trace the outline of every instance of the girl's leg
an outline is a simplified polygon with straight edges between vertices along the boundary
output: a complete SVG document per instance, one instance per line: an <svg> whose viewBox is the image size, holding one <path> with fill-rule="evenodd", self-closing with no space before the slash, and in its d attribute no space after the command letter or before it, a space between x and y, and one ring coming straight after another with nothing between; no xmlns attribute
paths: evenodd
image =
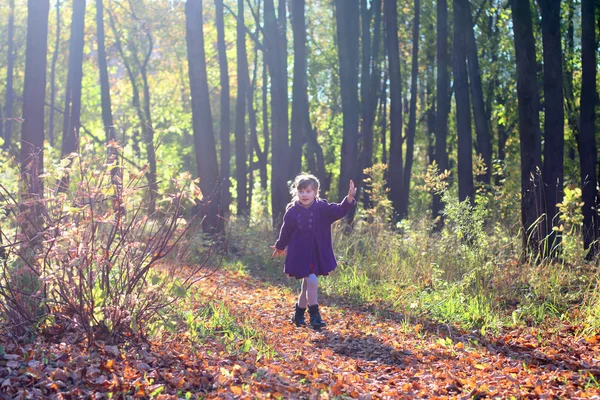
<svg viewBox="0 0 600 400"><path fill-rule="evenodd" d="M309 278L303 278L301 286L301 292L298 299L298 307L306 309L308 304L307 293L307 289L308 285L307 280Z"/></svg>
<svg viewBox="0 0 600 400"><path fill-rule="evenodd" d="M306 297L309 306L318 304L318 279L315 274L311 274L306 278L304 278L303 285L303 290L306 290Z"/></svg>

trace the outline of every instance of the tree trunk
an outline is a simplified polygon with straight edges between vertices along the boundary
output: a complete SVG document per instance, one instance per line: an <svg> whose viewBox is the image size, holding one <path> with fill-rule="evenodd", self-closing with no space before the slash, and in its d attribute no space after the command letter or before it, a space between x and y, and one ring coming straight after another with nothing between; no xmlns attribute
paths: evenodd
<svg viewBox="0 0 600 400"><path fill-rule="evenodd" d="M248 84L248 65L245 41L246 30L244 19L244 0L238 0L237 33L237 40L236 44L237 54L237 65L238 87L236 103L235 134L236 173L237 191L237 215L245 215L248 213L247 190L247 162L246 139L246 126L245 122L246 112L246 100Z"/></svg>
<svg viewBox="0 0 600 400"><path fill-rule="evenodd" d="M390 190L390 196L395 212L397 218L400 214L402 209L403 173L402 140L402 82L400 64L399 46L397 32L398 32L397 15L397 0L385 0L384 5L384 11L386 31L386 38L389 68L390 86L390 153L388 173Z"/></svg>
<svg viewBox="0 0 600 400"><path fill-rule="evenodd" d="M387 73L384 73L382 81L381 99L380 104L381 102L381 116L380 120L381 130L382 157L381 159L383 164L387 164L388 162L387 134L387 97L387 85L388 77Z"/></svg>
<svg viewBox="0 0 600 400"><path fill-rule="evenodd" d="M200 186L205 202L203 228L205 232L212 232L218 225L218 198L213 197L218 183L218 166L213 128L207 77L203 30L202 7L202 0L188 0L185 7L186 21L186 39L188 54L188 67L192 104L192 115L194 143L198 173L200 180Z"/></svg>
<svg viewBox="0 0 600 400"><path fill-rule="evenodd" d="M541 168L541 146L538 111L539 107L538 92L536 69L537 68L535 43L530 5L529 1L515 0L510 0L512 12L517 73L517 87L520 142L521 168L521 210L522 236L524 249L536 249L542 237L536 221L543 211L541 207L543 203L540 198L542 192L537 169Z"/></svg>
<svg viewBox="0 0 600 400"><path fill-rule="evenodd" d="M6 86L4 116L5 114L5 123L4 125L0 119L0 135L4 140L3 149L10 149L12 130L13 106L14 91L13 82L14 74L13 74L15 58L14 49L14 24L15 4L14 0L9 1L10 11L8 25L7 75Z"/></svg>
<svg viewBox="0 0 600 400"><path fill-rule="evenodd" d="M67 92L65 98L64 127L63 132L61 156L64 157L77 150L79 137L81 105L82 80L83 74L82 70L84 39L84 29L86 0L73 0L73 12L71 26L70 46L69 55L69 66L67 88Z"/></svg>
<svg viewBox="0 0 600 400"><path fill-rule="evenodd" d="M228 63L226 51L225 34L223 10L223 0L215 0L218 54L219 62L221 91L220 96L220 157L221 161L220 176L221 189L220 190L220 213L226 218L229 214L229 209L231 200L229 179L231 174L230 169L230 87L228 69Z"/></svg>
<svg viewBox="0 0 600 400"><path fill-rule="evenodd" d="M261 180L261 186L263 190L267 190L268 181L267 166L268 155L270 144L269 122L268 103L268 83L267 64L263 59L262 82L262 108L263 130L263 134L264 146L262 152L256 150L258 155L260 164L259 168Z"/></svg>
<svg viewBox="0 0 600 400"><path fill-rule="evenodd" d="M598 245L596 241L599 237L599 222L597 210L597 176L596 172L597 164L596 158L595 125L595 105L597 96L596 85L596 65L595 10L595 0L582 0L581 10L582 20L582 86L581 95L579 149L582 183L583 219L583 230L584 248L589 249L588 258L598 254Z"/></svg>
<svg viewBox="0 0 600 400"><path fill-rule="evenodd" d="M435 136L436 136L435 150L436 162L441 174L449 168L448 163L447 138L448 128L448 117L450 110L450 97L448 96L449 86L448 55L448 13L447 0L437 0L437 67L438 71L437 80L437 106ZM440 195L435 194L433 199L432 208L432 215L434 219L441 215L443 207Z"/></svg>
<svg viewBox="0 0 600 400"><path fill-rule="evenodd" d="M472 160L472 134L468 75L467 64L467 20L466 15L469 7L468 0L454 0L453 4L454 24L453 53L453 64L454 88L456 103L456 120L458 143L458 189L459 201L463 201L467 199L474 205L474 194Z"/></svg>
<svg viewBox="0 0 600 400"><path fill-rule="evenodd" d="M97 33L98 55L98 61L100 73L102 117L105 131L106 140L108 144L111 140L116 140L112 114L110 91L105 44L104 17L102 0L96 0L96 15Z"/></svg>
<svg viewBox="0 0 600 400"><path fill-rule="evenodd" d="M362 150L361 173L364 181L361 183L364 187L360 194L363 196L363 204L365 208L371 208L372 204L368 190L371 187L365 179L369 177L363 173L364 169L369 168L373 165L373 130L378 101L378 90L380 85L379 52L380 48L381 26L381 0L373 0L369 11L367 8L366 0L361 0L362 27L363 31L362 35L363 49L361 81L362 115L361 135L362 133ZM374 30L372 46L370 40L370 21L372 12L374 15Z"/></svg>
<svg viewBox="0 0 600 400"><path fill-rule="evenodd" d="M293 34L294 56L293 83L292 117L291 132L290 163L290 176L295 176L301 172L302 148L309 135L310 125L308 100L307 91L307 59L306 36L305 11L305 0L296 0L291 3L290 13Z"/></svg>
<svg viewBox="0 0 600 400"><path fill-rule="evenodd" d="M55 143L54 126L55 104L56 82L55 76L56 74L56 65L58 58L60 47L61 32L60 15L60 10L61 0L56 0L56 31L55 46L51 64L50 81L50 98L49 121L49 142L51 147L54 147Z"/></svg>
<svg viewBox="0 0 600 400"><path fill-rule="evenodd" d="M254 154L256 151L257 158L260 157L260 145L258 141L257 122L257 114L254 105L255 96L254 95L257 80L258 62L258 48L255 46L254 58L253 75L247 91L247 106L250 134L250 139L248 142L249 175L248 186L248 210L252 211L252 205L254 184L254 171L259 168L260 164L254 162Z"/></svg>
<svg viewBox="0 0 600 400"><path fill-rule="evenodd" d="M46 66L49 2L48 0L28 0L26 59L23 98L23 110L22 114L24 119L21 130L20 169L21 176L20 195L22 204L26 204L30 200L39 200L43 196L42 183L39 177L43 172L44 113L46 84ZM30 240L39 230L36 206L23 211L31 216L24 219L22 223L23 232Z"/></svg>
<svg viewBox="0 0 600 400"><path fill-rule="evenodd" d="M552 228L559 225L557 202L562 202L563 196L564 172L564 111L562 57L561 30L560 16L561 10L560 0L539 0L542 16L541 27L542 25L544 72L543 76L544 88L544 108L545 112L544 125L544 147L543 154L544 158L542 176L544 184L547 220L545 225L546 229L545 235L549 238L547 250L551 252L561 239Z"/></svg>
<svg viewBox="0 0 600 400"><path fill-rule="evenodd" d="M413 24L413 39L412 60L411 75L410 104L409 119L406 136L407 145L406 148L406 158L404 172L402 198L401 204L400 217L404 218L408 217L409 199L411 177L414 154L414 148L416 125L417 90L419 59L419 41L420 19L420 0L414 0L414 8L415 12Z"/></svg>
<svg viewBox="0 0 600 400"><path fill-rule="evenodd" d="M575 101L574 84L574 71L573 66L576 62L575 57L574 28L574 21L575 7L574 0L568 0L568 9L567 36L565 42L566 45L564 59L564 91L565 111L569 128L572 133L572 137L576 140L567 142L568 150L568 156L571 160L575 160L575 144L579 139L579 125L578 106Z"/></svg>
<svg viewBox="0 0 600 400"><path fill-rule="evenodd" d="M284 32L280 30L281 24L277 20L273 0L264 0L264 25L265 35L264 40L267 64L271 80L271 110L272 132L272 157L271 162L272 166L271 187L272 216L275 227L279 226L287 204L289 200L287 181L289 177L288 103L286 57ZM280 1L280 11L286 5Z"/></svg>
<svg viewBox="0 0 600 400"><path fill-rule="evenodd" d="M488 115L485 108L485 104L477 46L476 39L474 33L470 2L466 0L463 9L465 23L464 27L466 38L466 48L468 63L468 74L470 82L470 87L473 111L473 117L475 124L477 151L481 156L485 164L486 168L485 174L478 176L477 179L486 185L491 184L492 162L492 140L490 130Z"/></svg>
<svg viewBox="0 0 600 400"><path fill-rule="evenodd" d="M359 177L358 142L359 108L358 89L359 43L359 7L358 0L335 0L339 65L340 89L342 102L343 122L343 134L341 154L340 171L338 186L338 196L343 196L347 191L350 180L355 180Z"/></svg>

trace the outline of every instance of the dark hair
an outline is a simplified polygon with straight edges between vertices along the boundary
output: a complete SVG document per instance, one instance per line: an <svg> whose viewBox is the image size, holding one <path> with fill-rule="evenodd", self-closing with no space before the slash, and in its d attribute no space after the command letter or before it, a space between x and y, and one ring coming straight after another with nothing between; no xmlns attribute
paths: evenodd
<svg viewBox="0 0 600 400"><path fill-rule="evenodd" d="M293 206L298 199L298 189L304 189L310 186L314 187L316 194L316 198L319 198L320 183L317 177L311 174L302 173L297 175L294 180L290 187L290 193L292 196L292 201L287 205L286 210Z"/></svg>

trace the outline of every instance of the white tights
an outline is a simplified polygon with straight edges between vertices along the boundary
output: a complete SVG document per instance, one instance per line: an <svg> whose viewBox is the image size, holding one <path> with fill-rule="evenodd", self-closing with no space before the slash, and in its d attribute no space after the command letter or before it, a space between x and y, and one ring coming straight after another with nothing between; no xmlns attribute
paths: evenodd
<svg viewBox="0 0 600 400"><path fill-rule="evenodd" d="M307 277L302 280L301 292L298 301L298 307L303 308L307 308L307 305L316 305L318 297L318 279L315 274L311 274Z"/></svg>

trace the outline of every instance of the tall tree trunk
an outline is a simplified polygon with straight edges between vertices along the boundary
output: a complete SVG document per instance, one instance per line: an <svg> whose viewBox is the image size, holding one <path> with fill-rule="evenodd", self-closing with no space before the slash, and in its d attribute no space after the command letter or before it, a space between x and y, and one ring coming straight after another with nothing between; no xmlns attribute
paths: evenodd
<svg viewBox="0 0 600 400"><path fill-rule="evenodd" d="M52 59L50 77L50 97L49 120L49 142L52 148L55 144L54 120L55 110L56 77L55 79L56 71L56 65L58 58L60 47L61 32L60 15L61 0L57 0L55 5L56 13L56 31L55 46Z"/></svg>
<svg viewBox="0 0 600 400"><path fill-rule="evenodd" d="M293 92L291 128L290 167L291 176L297 175L301 170L301 164L302 148L309 135L310 125L308 100L307 91L307 59L306 36L305 11L305 0L296 0L291 3L290 13L293 34L294 56L293 83Z"/></svg>
<svg viewBox="0 0 600 400"><path fill-rule="evenodd" d="M289 200L287 182L289 174L288 106L286 57L284 32L280 29L282 25L277 21L273 0L264 0L264 25L265 35L264 40L267 64L271 80L271 109L272 131L272 163L271 190L272 216L275 227L279 226L287 204ZM285 5L281 0L279 9L280 15Z"/></svg>
<svg viewBox="0 0 600 400"><path fill-rule="evenodd" d="M220 182L221 186L220 193L220 213L225 217L229 216L229 211L231 199L229 178L231 174L230 169L230 89L227 54L226 53L227 49L225 41L225 34L223 10L223 0L215 0L218 54L219 62L221 91L220 96L220 158L221 162L220 171ZM222 229L222 224L219 224Z"/></svg>
<svg viewBox="0 0 600 400"><path fill-rule="evenodd" d="M260 145L258 141L257 120L257 113L254 105L255 101L255 97L254 95L257 81L258 61L258 47L255 47L254 58L253 75L247 91L247 106L250 134L250 139L248 142L249 175L248 186L248 210L252 211L252 205L254 184L254 171L259 168L260 164L254 162L254 154L256 151L257 158L260 157Z"/></svg>
<svg viewBox="0 0 600 400"><path fill-rule="evenodd" d="M435 148L435 152L436 162L440 172L442 173L449 168L448 161L447 139L448 127L448 117L450 110L450 98L448 95L449 84L448 57L448 13L447 0L437 0L437 73L437 106L435 135L436 139ZM432 208L432 215L434 219L441 215L443 207L440 195L435 194L433 199Z"/></svg>
<svg viewBox="0 0 600 400"><path fill-rule="evenodd" d="M102 116L105 132L106 139L107 143L116 139L112 114L110 91L105 44L104 16L103 7L103 0L96 0L96 16L97 34L98 56L98 61L100 73L101 94Z"/></svg>
<svg viewBox="0 0 600 400"><path fill-rule="evenodd" d="M473 111L473 117L475 124L477 151L481 156L485 164L486 168L485 174L478 176L478 180L487 185L491 184L492 162L492 140L490 130L488 115L485 108L485 104L476 39L474 33L470 2L467 0L464 5L465 23L464 28L466 36L466 48L468 63L468 74L470 82L470 87Z"/></svg>
<svg viewBox="0 0 600 400"><path fill-rule="evenodd" d="M557 245L560 238L552 228L559 225L557 203L562 202L563 196L564 172L564 111L562 57L561 30L560 16L561 10L560 0L539 0L542 16L543 55L544 63L544 108L545 112L544 125L544 145L543 154L544 158L542 176L544 183L547 220L545 234L549 239L547 251L551 251Z"/></svg>
<svg viewBox="0 0 600 400"><path fill-rule="evenodd" d="M382 81L381 99L380 104L381 102L381 119L380 117L381 133L382 155L381 159L383 164L387 164L388 162L387 134L387 97L387 85L388 77L387 73L384 73Z"/></svg>
<svg viewBox="0 0 600 400"><path fill-rule="evenodd" d="M12 130L13 106L14 91L13 84L15 55L14 48L14 27L15 5L15 0L9 0L10 11L8 25L7 75L6 86L4 115L6 119L4 125L0 119L0 135L4 140L3 148L6 149L10 148Z"/></svg>
<svg viewBox="0 0 600 400"><path fill-rule="evenodd" d="M582 81L580 119L579 151L582 182L583 219L583 236L585 249L590 248L589 257L595 256L599 252L596 240L600 237L599 233L600 225L597 209L598 199L596 171L597 167L595 133L595 107L597 95L596 86L596 40L594 19L596 10L594 0L582 0L581 10L582 20Z"/></svg>
<svg viewBox="0 0 600 400"><path fill-rule="evenodd" d="M362 142L363 147L362 150L361 173L363 177L362 185L365 187L361 192L365 209L372 207L371 201L368 189L369 187L368 182L364 179L368 177L363 173L364 169L369 168L373 165L373 129L378 100L378 90L380 86L380 61L379 57L381 30L381 0L373 0L369 11L367 8L366 0L361 0L363 54L362 61L361 84L362 112L362 122L361 126ZM370 43L370 18L374 12L374 29L372 47Z"/></svg>
<svg viewBox="0 0 600 400"><path fill-rule="evenodd" d="M568 13L567 32L565 54L564 69L565 111L569 127L575 140L567 142L568 150L568 155L571 160L575 160L575 152L574 143L577 143L579 139L579 125L578 106L575 101L574 84L574 70L573 66L576 62L575 57L574 28L574 21L575 7L574 0L568 0Z"/></svg>
<svg viewBox="0 0 600 400"><path fill-rule="evenodd" d="M205 216L203 223L204 232L212 232L218 225L218 198L213 197L218 183L218 169L208 86L204 45L202 10L202 0L188 0L185 7L186 21L186 39L188 54L188 67L192 104L192 115L194 143L200 186L204 198L207 203L203 212Z"/></svg>
<svg viewBox="0 0 600 400"><path fill-rule="evenodd" d="M238 0L237 35L236 50L237 48L237 65L238 87L236 103L235 136L236 169L237 195L237 215L245 215L248 213L247 191L247 162L246 139L246 126L245 122L246 112L246 100L248 84L248 65L245 41L246 30L244 19L244 0Z"/></svg>
<svg viewBox="0 0 600 400"><path fill-rule="evenodd" d="M21 176L20 195L22 204L27 204L27 200L39 200L43 196L42 183L39 177L43 172L44 113L46 85L46 65L49 4L49 0L28 0L26 59L23 98L23 110L22 114L24 119L21 130L20 169ZM30 240L38 231L36 206L22 211L30 213L30 217L24 219L22 223L23 232Z"/></svg>
<svg viewBox="0 0 600 400"><path fill-rule="evenodd" d="M390 196L397 217L401 214L402 206L403 176L402 137L402 128L403 124L402 119L402 84L398 38L397 9L397 0L385 0L384 5L384 11L386 31L386 38L389 68L390 86L390 153L388 174L389 178Z"/></svg>
<svg viewBox="0 0 600 400"><path fill-rule="evenodd" d="M79 138L81 103L82 80L83 74L82 70L84 39L85 10L86 4L86 0L73 0L73 10L71 26L67 91L65 98L64 126L62 142L62 149L61 154L63 157L73 152L77 151L77 145Z"/></svg>
<svg viewBox="0 0 600 400"><path fill-rule="evenodd" d="M468 73L467 68L467 36L468 22L466 16L469 11L469 7L468 0L454 0L453 4L454 24L453 55L453 64L454 88L456 103L456 121L458 141L458 182L459 186L458 191L460 202L468 198L473 205L474 201L474 194L472 160L472 134L469 89Z"/></svg>
<svg viewBox="0 0 600 400"><path fill-rule="evenodd" d="M541 208L543 203L540 198L542 192L537 169L541 167L541 144L538 111L539 107L537 77L536 72L536 53L531 11L529 1L515 0L510 0L512 11L515 50L517 69L517 87L519 122L521 166L521 210L522 236L524 249L537 249L542 234L536 221L543 212Z"/></svg>
<svg viewBox="0 0 600 400"><path fill-rule="evenodd" d="M263 190L267 190L268 185L267 164L270 142L269 124L268 101L268 82L267 65L264 59L263 61L262 78L262 105L263 135L264 145L262 153L257 150L260 165L259 168L261 180L261 186Z"/></svg>
<svg viewBox="0 0 600 400"><path fill-rule="evenodd" d="M407 146L403 182L403 186L400 216L402 218L408 217L409 199L411 177L414 154L414 148L416 125L417 90L419 59L419 41L420 19L420 0L414 0L414 8L415 12L413 24L413 40L411 76L410 103L409 119L406 136Z"/></svg>
<svg viewBox="0 0 600 400"><path fill-rule="evenodd" d="M359 107L358 90L359 44L359 7L358 0L335 0L339 64L340 88L342 101L343 123L343 134L341 154L340 171L338 186L338 194L340 198L347 190L350 180L357 180L359 175L358 144Z"/></svg>

